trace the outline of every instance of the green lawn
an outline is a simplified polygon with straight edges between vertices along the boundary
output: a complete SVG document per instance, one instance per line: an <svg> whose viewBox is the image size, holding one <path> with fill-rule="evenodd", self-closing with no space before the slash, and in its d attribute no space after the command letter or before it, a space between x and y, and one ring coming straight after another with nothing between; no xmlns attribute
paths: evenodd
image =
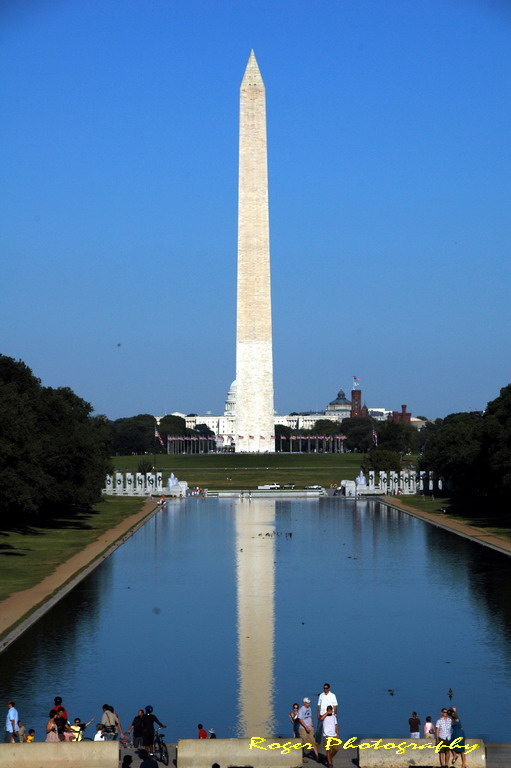
<svg viewBox="0 0 511 768"><path fill-rule="evenodd" d="M54 571L56 567L100 537L103 532L114 527L128 516L140 510L145 500L122 498L116 499L110 498L99 504L91 511L53 519L44 525L29 525L8 531L0 530L0 564L2 575L0 586L0 601L16 592L33 586Z"/></svg>
<svg viewBox="0 0 511 768"><path fill-rule="evenodd" d="M327 487L334 483L339 484L341 479L354 479L360 471L360 465L364 458L364 454L284 454L217 454L175 455L157 454L154 458L157 469L164 472L164 485L171 471L181 480L186 480L190 487L197 486L207 487L212 490L239 489L255 489L259 485L276 482L280 484L293 483L298 487L310 484L319 484ZM140 460L153 461L153 455L147 456L119 456L112 458L116 470L136 472Z"/></svg>

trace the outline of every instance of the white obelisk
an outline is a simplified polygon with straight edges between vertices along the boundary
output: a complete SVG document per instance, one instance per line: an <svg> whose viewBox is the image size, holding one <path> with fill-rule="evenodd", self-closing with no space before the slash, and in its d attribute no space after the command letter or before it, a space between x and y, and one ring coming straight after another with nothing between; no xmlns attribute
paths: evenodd
<svg viewBox="0 0 511 768"><path fill-rule="evenodd" d="M236 451L259 452L274 451L274 416L270 268L266 119L265 88L253 50L243 78L240 91L239 185L238 234L237 323L236 368L237 395L236 400Z"/></svg>

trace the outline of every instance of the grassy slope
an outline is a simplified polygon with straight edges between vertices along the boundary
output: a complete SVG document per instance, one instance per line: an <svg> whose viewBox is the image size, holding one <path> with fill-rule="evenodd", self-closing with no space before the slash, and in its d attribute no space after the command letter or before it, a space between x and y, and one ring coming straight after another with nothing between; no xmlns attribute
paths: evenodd
<svg viewBox="0 0 511 768"><path fill-rule="evenodd" d="M32 587L54 571L56 567L100 537L103 532L114 527L127 517L139 511L143 503L142 499L109 499L97 505L95 509L87 513L79 513L70 517L53 519L45 525L33 525L21 527L11 531L0 531L0 564L2 575L0 586L0 600L4 599L15 592Z"/></svg>
<svg viewBox="0 0 511 768"><path fill-rule="evenodd" d="M253 489L260 485L272 482L282 483L295 483L298 488L308 484L319 484L327 487L334 483L339 483L341 479L356 479L364 454L299 454L236 454L156 455L155 460L158 469L164 471L164 484L172 470L180 480L186 480L191 487L198 485L214 490L223 489ZM144 459L152 461L153 456L120 456L113 459L116 470L136 472L139 462Z"/></svg>

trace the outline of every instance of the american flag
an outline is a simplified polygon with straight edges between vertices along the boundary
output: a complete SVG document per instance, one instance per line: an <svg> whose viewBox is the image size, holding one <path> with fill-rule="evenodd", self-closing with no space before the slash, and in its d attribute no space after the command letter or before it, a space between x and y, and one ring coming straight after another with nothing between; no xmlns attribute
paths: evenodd
<svg viewBox="0 0 511 768"><path fill-rule="evenodd" d="M376 447L378 446L378 436L376 431L373 426L372 434L373 436L373 440Z"/></svg>
<svg viewBox="0 0 511 768"><path fill-rule="evenodd" d="M353 382L356 384L361 382L361 379L355 376L353 376Z"/></svg>
<svg viewBox="0 0 511 768"><path fill-rule="evenodd" d="M260 434L260 439L265 439L265 437L261 435Z"/></svg>
<svg viewBox="0 0 511 768"><path fill-rule="evenodd" d="M155 439L159 440L161 446L164 446L164 443L161 436L159 432L155 426Z"/></svg>
<svg viewBox="0 0 511 768"><path fill-rule="evenodd" d="M238 439L242 440L245 438L241 435L238 435Z"/></svg>
<svg viewBox="0 0 511 768"><path fill-rule="evenodd" d="M249 439L253 440L254 438L254 436L253 435L249 435Z"/></svg>

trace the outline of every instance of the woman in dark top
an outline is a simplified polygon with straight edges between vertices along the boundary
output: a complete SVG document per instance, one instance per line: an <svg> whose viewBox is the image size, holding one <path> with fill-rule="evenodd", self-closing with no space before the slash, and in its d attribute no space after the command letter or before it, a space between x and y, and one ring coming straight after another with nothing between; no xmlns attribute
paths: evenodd
<svg viewBox="0 0 511 768"><path fill-rule="evenodd" d="M461 740L452 748L453 758L453 762L456 762L461 753L461 768L466 768L465 739L465 732L457 713L454 709L451 716L452 720L451 731L451 744L457 739Z"/></svg>
<svg viewBox="0 0 511 768"><path fill-rule="evenodd" d="M288 715L292 723L293 727L293 733L295 738L299 738L299 721L298 716L299 706L297 702L293 704L292 712Z"/></svg>

